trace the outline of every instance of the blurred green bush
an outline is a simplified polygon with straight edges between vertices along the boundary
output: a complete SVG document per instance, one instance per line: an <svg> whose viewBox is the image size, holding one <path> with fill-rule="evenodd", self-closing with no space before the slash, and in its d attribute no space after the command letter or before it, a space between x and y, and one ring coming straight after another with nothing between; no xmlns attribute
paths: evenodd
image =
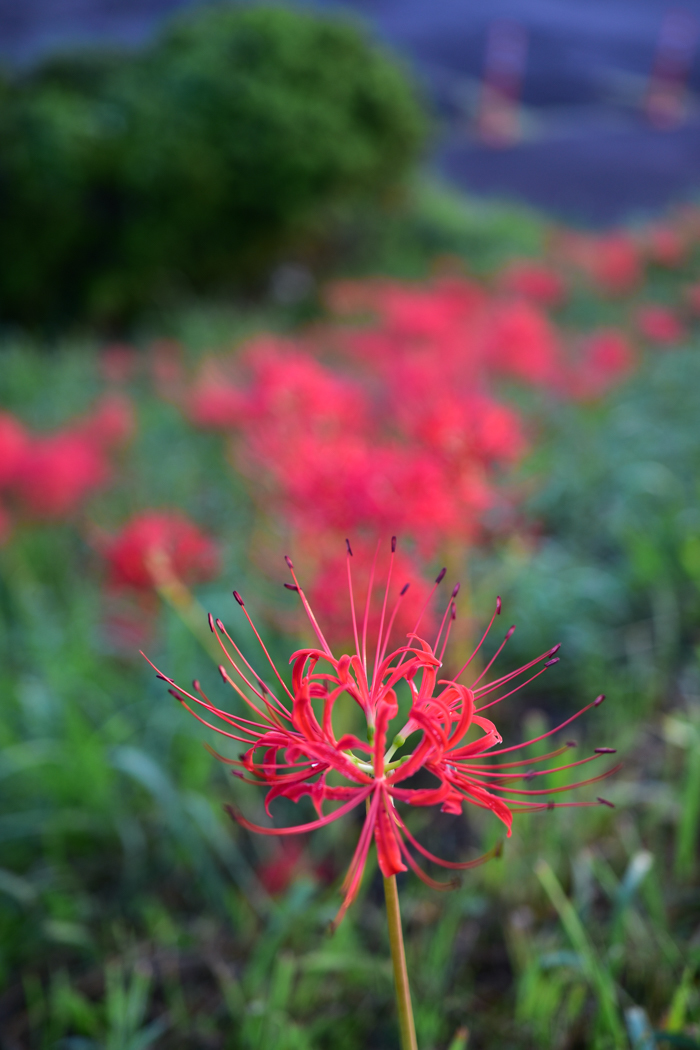
<svg viewBox="0 0 700 1050"><path fill-rule="evenodd" d="M388 200L422 148L425 116L404 73L353 25L277 7L234 8L218 5L176 22L150 47L137 53L92 54L57 59L0 87L0 319L25 324L54 324L81 319L115 326L145 308L182 294L258 282L286 252L311 252L328 239L341 216L347 226L354 211Z"/></svg>

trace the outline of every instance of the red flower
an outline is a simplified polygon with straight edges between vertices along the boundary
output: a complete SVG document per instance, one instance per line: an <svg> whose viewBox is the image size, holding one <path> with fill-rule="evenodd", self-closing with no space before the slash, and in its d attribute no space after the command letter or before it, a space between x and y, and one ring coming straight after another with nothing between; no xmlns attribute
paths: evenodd
<svg viewBox="0 0 700 1050"><path fill-rule="evenodd" d="M4 488L14 482L22 468L29 445L29 438L25 429L19 421L9 413L0 412L0 488Z"/></svg>
<svg viewBox="0 0 700 1050"><path fill-rule="evenodd" d="M622 232L613 232L595 237L568 233L560 237L560 245L565 256L587 274L600 293L606 295L623 295L629 293L641 282L643 275L642 259L639 247L632 237Z"/></svg>
<svg viewBox="0 0 700 1050"><path fill-rule="evenodd" d="M669 225L658 225L651 228L647 233L647 253L649 258L658 265L672 269L679 268L685 262L687 254L687 244L679 232Z"/></svg>
<svg viewBox="0 0 700 1050"><path fill-rule="evenodd" d="M680 342L685 334L684 326L675 312L671 309L665 306L649 304L638 309L636 316L636 324L642 336L651 342L668 346Z"/></svg>
<svg viewBox="0 0 700 1050"><path fill-rule="evenodd" d="M99 359L99 367L102 377L109 383L117 385L124 384L134 378L139 366L139 355L137 350L128 344L114 343L106 346L102 349Z"/></svg>
<svg viewBox="0 0 700 1050"><path fill-rule="evenodd" d="M293 654L291 689L276 669L237 591L234 595L262 647L277 683L268 686L244 657L220 620L209 622L227 662L218 669L249 709L250 717L236 716L212 704L196 680L190 693L159 672L173 696L206 725L247 748L237 760L218 756L245 782L267 786L266 810L278 796L297 801L308 794L318 813L316 820L285 828L256 826L230 805L227 811L246 829L267 835L295 835L323 827L362 805L367 805L362 830L343 885L344 899L335 921L337 925L357 894L372 840L376 845L380 870L387 877L410 868L430 887L446 889L454 884L434 881L417 864L413 852L453 871L473 867L497 853L497 848L476 860L450 861L437 858L413 837L396 805L437 806L445 813L460 814L464 801L489 810L503 822L510 836L513 813L596 802L552 802L547 796L569 789L512 786L553 772L532 767L563 754L574 744L568 743L541 757L500 761L503 756L547 738L602 701L602 695L554 729L526 743L505 747L495 724L482 713L557 662L557 645L517 670L488 681L495 655L469 686L458 682L473 656L451 680L438 677L454 614L454 588L433 645L419 636L420 615L406 642L391 652L392 631L409 585L403 585L395 601L389 601L393 585L393 558L379 602L379 623L376 639L368 638L371 583L364 611L354 603L350 547L348 543L347 569L354 652L336 658L317 622L288 559L294 583L286 586L297 592L319 643ZM335 735L334 710L350 701L359 708L366 722L366 739L350 733ZM409 715L399 718L397 687L402 683L411 696ZM435 787L412 786L411 778L422 769L434 777ZM557 769L584 765L611 751L606 748ZM611 770L568 787L578 787L598 781L615 770ZM339 807L324 814L325 804L339 802ZM497 651L498 655L513 631L512 627ZM489 629L501 607L499 598Z"/></svg>
<svg viewBox="0 0 700 1050"><path fill-rule="evenodd" d="M570 383L570 390L573 397L583 400L600 397L612 387L630 375L636 365L636 357L633 346L624 332L613 328L606 328L594 332L584 341L582 358L573 372Z"/></svg>
<svg viewBox="0 0 700 1050"><path fill-rule="evenodd" d="M83 436L104 450L116 449L129 441L135 432L136 422L132 403L124 394L112 393L101 397L89 414L71 428L73 433Z"/></svg>
<svg viewBox="0 0 700 1050"><path fill-rule="evenodd" d="M213 541L183 515L177 512L162 512L148 511L134 517L115 538L105 545L105 554L110 566L110 581L113 585L141 590L153 588L158 568L158 559L167 559L166 571L188 585L201 582L216 576L219 566L218 551Z"/></svg>
<svg viewBox="0 0 700 1050"><path fill-rule="evenodd" d="M487 360L497 371L535 385L556 385L559 379L561 367L561 353L556 331L546 315L532 303L521 301L501 305L495 312L486 334Z"/></svg>
<svg viewBox="0 0 700 1050"><path fill-rule="evenodd" d="M23 461L21 473L15 482L15 489L21 501L31 515L43 518L61 518L74 512L85 497L108 480L109 466L99 445L87 435L70 431L65 431L46 436L36 437L31 440Z"/></svg>
<svg viewBox="0 0 700 1050"><path fill-rule="evenodd" d="M562 277L549 266L536 260L522 259L511 262L499 275L499 286L507 293L519 296L545 307L559 307L567 298L567 287Z"/></svg>

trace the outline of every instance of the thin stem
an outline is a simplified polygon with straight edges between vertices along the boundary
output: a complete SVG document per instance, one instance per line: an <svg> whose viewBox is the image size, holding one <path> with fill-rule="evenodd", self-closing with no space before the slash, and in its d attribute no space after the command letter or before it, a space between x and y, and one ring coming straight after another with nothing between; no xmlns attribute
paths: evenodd
<svg viewBox="0 0 700 1050"><path fill-rule="evenodd" d="M384 884L388 926L394 976L396 998L399 1021L401 1044L402 1050L417 1050L417 1044L402 931L396 876L384 877Z"/></svg>
<svg viewBox="0 0 700 1050"><path fill-rule="evenodd" d="M207 613L187 587L174 572L169 557L162 552L154 552L147 560L147 566L152 578L154 588L162 600L173 610L183 623L198 640L217 666L222 662L222 652L207 625Z"/></svg>

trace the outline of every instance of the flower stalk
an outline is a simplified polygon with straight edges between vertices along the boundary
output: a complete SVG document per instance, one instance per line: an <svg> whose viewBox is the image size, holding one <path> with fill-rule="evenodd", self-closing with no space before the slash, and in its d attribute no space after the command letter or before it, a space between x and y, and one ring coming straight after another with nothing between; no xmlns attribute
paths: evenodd
<svg viewBox="0 0 700 1050"><path fill-rule="evenodd" d="M402 1050L417 1050L417 1043L403 937L397 884L395 875L384 877L384 886L389 937L391 952Z"/></svg>

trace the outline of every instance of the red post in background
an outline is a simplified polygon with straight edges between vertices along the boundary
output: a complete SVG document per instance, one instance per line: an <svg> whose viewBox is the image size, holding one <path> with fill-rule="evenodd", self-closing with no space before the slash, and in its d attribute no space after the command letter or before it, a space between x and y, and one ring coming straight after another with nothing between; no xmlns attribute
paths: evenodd
<svg viewBox="0 0 700 1050"><path fill-rule="evenodd" d="M487 144L496 147L508 146L520 138L521 128L520 101L527 51L527 31L521 24L508 20L498 20L491 23L488 30L484 68L477 115L477 135Z"/></svg>
<svg viewBox="0 0 700 1050"><path fill-rule="evenodd" d="M694 15L686 9L674 8L666 12L662 21L656 53L649 81L645 103L646 114L653 125L660 128L673 128L683 121L687 112L688 78L698 39L698 22Z"/></svg>

